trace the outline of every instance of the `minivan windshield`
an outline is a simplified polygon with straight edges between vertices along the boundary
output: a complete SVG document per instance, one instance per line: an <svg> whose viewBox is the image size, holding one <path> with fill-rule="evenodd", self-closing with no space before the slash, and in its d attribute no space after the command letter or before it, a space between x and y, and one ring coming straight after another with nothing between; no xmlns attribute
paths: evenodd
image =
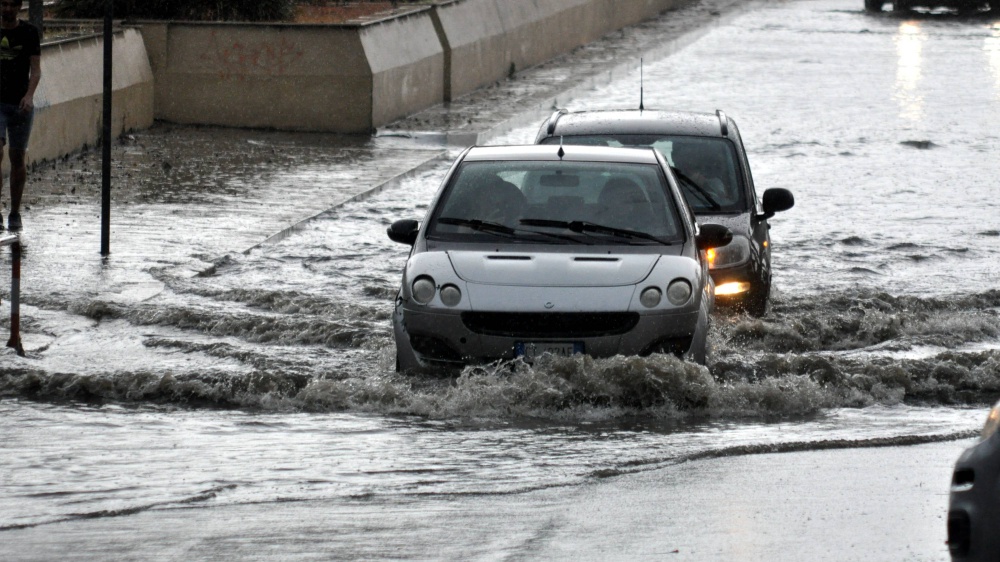
<svg viewBox="0 0 1000 562"><path fill-rule="evenodd" d="M515 243L572 244L623 244L628 245L673 244L684 240L684 229L665 176L658 165L605 162L546 161L477 161L461 163L438 202L428 224L427 239L469 242L495 242L499 238Z"/></svg>
<svg viewBox="0 0 1000 562"><path fill-rule="evenodd" d="M659 150L673 167L683 193L695 214L732 213L747 211L748 206L734 149L730 141L720 138L674 135L640 134L598 134L547 137L541 144L560 144L621 147L651 147Z"/></svg>

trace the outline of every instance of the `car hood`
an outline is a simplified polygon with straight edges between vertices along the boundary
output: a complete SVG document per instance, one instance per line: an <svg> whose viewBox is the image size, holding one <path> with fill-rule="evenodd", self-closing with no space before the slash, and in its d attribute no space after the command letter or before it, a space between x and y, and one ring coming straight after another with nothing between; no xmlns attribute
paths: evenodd
<svg viewBox="0 0 1000 562"><path fill-rule="evenodd" d="M640 282L649 275L659 258L659 254L599 254L448 251L448 255L456 274L462 279L470 283L502 285L584 287L603 287L633 285Z"/></svg>

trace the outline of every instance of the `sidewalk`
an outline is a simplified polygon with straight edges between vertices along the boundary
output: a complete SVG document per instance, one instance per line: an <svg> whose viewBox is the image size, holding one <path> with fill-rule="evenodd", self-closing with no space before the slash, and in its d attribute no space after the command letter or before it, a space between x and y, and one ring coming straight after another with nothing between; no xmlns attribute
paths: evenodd
<svg viewBox="0 0 1000 562"><path fill-rule="evenodd" d="M25 228L20 236L24 250L21 283L23 345L29 352L45 344L32 330L31 307L53 310L73 309L95 299L130 305L151 298L163 289L153 272L170 268L174 274L195 275L226 254L242 252L285 233L320 213L371 192L427 162L446 155L448 147L481 144L516 127L531 126L572 97L573 92L606 83L637 68L640 57L662 58L694 40L724 12L737 12L743 4L740 0L704 0L613 35L445 106L433 108L401 120L372 137L326 135L161 125L117 139L113 152L110 257L100 257L101 160L99 148L58 162L43 164L30 171L22 209ZM10 251L1 250L0 261L0 335L8 336L10 310Z"/></svg>

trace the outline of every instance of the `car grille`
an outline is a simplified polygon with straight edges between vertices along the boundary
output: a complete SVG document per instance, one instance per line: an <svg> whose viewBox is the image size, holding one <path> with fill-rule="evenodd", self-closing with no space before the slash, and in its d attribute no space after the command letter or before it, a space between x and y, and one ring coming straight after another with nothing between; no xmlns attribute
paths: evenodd
<svg viewBox="0 0 1000 562"><path fill-rule="evenodd" d="M463 323L470 331L485 335L528 338L536 337L547 338L557 337L568 338L597 337L623 334L635 327L639 320L639 314L634 312L588 313L515 313L493 312L466 312L462 314Z"/></svg>

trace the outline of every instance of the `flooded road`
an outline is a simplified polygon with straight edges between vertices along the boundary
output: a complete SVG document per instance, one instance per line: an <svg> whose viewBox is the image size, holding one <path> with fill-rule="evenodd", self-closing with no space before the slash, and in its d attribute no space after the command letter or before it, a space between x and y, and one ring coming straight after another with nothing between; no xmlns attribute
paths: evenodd
<svg viewBox="0 0 1000 562"><path fill-rule="evenodd" d="M372 139L160 127L124 143L122 216L176 221L141 272L108 265L108 281L80 288L62 261L44 257L71 253L65 243L30 243L23 273L26 359L0 350L0 559L41 560L72 551L84 559L106 559L110 540L120 541L122 559L305 558L647 558L769 560L947 560L944 519L950 466L1000 393L1000 164L1000 18L918 14L911 18L865 15L860 2L824 0L756 4L726 14L675 54L645 58L645 107L710 111L721 107L740 124L758 188L792 189L798 204L772 220L774 307L764 319L717 314L707 369L671 358L549 359L534 365L473 367L456 377L409 377L396 374L389 313L408 249L385 238L393 219L421 218L458 148L432 145L426 137L389 130ZM573 109L635 107L639 88L639 65L576 91L561 104ZM77 198L53 187L34 202L37 220L63 216L78 237L87 235ZM37 172L50 185L64 185L94 170L86 158ZM492 144L532 142L537 125L515 125L488 140ZM817 512L800 505L771 521L789 490L816 497ZM231 201L246 201L239 215L215 216L205 210ZM441 124L430 111L418 134Z"/></svg>

